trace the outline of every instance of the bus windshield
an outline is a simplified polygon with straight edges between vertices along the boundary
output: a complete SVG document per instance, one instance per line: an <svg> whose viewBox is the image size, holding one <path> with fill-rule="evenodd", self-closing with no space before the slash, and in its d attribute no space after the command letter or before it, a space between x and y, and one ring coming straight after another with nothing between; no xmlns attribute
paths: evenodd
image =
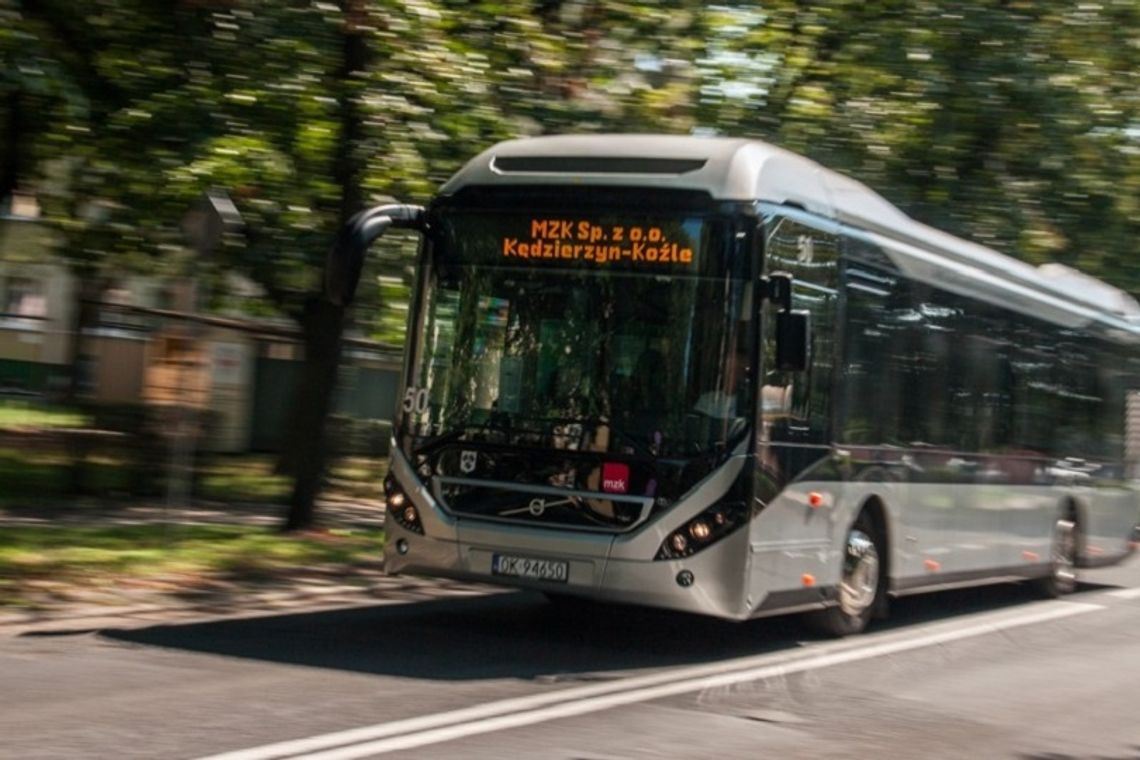
<svg viewBox="0 0 1140 760"><path fill-rule="evenodd" d="M743 435L752 416L747 344L750 336L750 267L746 235L736 236L730 218L680 214L664 215L612 213L551 214L444 211L431 229L428 258L420 283L418 333L412 340L410 390L405 399L402 430L420 441L442 437L538 447L592 450L667 457L690 457L725 448Z"/></svg>

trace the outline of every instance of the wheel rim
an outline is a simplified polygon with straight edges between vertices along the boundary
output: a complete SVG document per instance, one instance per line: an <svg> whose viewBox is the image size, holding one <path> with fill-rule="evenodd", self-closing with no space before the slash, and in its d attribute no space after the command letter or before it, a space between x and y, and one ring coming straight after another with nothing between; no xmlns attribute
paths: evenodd
<svg viewBox="0 0 1140 760"><path fill-rule="evenodd" d="M1072 520L1060 519L1055 524L1052 554L1052 568L1054 582L1058 590L1062 593L1069 593L1075 590L1076 586L1076 525Z"/></svg>
<svg viewBox="0 0 1140 760"><path fill-rule="evenodd" d="M844 566L839 586L838 599L839 605L845 614L855 617L861 616L874 602L878 593L879 577L879 557L873 540L861 530L853 529L848 536Z"/></svg>

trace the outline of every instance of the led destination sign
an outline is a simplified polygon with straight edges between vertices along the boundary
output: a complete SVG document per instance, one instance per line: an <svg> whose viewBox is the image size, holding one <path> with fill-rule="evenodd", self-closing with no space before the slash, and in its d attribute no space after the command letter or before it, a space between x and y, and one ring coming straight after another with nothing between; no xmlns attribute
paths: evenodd
<svg viewBox="0 0 1140 760"><path fill-rule="evenodd" d="M503 234L499 248L503 258L539 262L546 260L589 262L598 265L619 263L635 267L677 266L690 268L695 262L703 224L697 219L660 223L631 224L620 220L603 223L598 220L524 217L517 226L518 235Z"/></svg>

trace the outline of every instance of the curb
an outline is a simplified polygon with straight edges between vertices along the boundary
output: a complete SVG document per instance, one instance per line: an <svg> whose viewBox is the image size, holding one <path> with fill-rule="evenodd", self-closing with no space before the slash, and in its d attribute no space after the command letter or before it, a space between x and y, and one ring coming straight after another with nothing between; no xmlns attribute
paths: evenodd
<svg viewBox="0 0 1140 760"><path fill-rule="evenodd" d="M198 602L188 602L167 597L154 602L126 605L106 605L83 603L33 611L0 613L0 636L57 636L87 634L110 628L121 630L175 624L189 624L243 619L404 603L437 599L479 596L502 592L499 588L442 580L407 577L381 577L366 586L326 585L298 586L288 590L274 589L251 594L240 589L221 598Z"/></svg>

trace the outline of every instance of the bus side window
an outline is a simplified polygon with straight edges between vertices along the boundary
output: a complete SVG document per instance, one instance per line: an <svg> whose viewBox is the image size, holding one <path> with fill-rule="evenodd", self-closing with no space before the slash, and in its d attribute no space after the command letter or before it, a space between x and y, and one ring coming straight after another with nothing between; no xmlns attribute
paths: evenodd
<svg viewBox="0 0 1140 760"><path fill-rule="evenodd" d="M883 267L879 256L866 263L864 253L873 246L852 239L848 243L849 259L844 268L845 324L844 347L841 369L843 395L836 400L839 409L836 439L847 444L879 445L898 442L902 420L900 397L907 381L904 343L908 340L897 316L901 300L908 298L903 292L909 283Z"/></svg>

